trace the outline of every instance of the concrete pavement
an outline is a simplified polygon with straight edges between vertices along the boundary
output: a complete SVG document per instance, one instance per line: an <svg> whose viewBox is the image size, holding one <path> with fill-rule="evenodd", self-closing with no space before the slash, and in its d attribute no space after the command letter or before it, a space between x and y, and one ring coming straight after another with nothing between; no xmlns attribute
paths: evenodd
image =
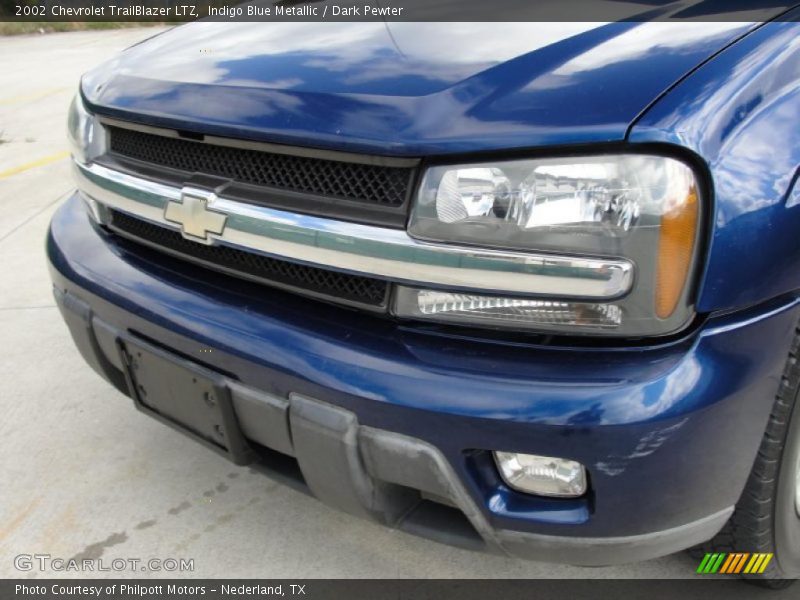
<svg viewBox="0 0 800 600"><path fill-rule="evenodd" d="M0 376L0 577L81 576L77 574L16 570L12 559L19 554L45 554L61 558L101 558L109 564L114 559L185 558L194 560L194 570L174 576L304 578L310 577L573 578L664 578L692 576L697 563L684 554L621 567L588 569L521 561L468 552L392 531L328 509L317 501L225 460L133 410L131 403L93 373L81 360L53 303L42 245L50 216L71 187L66 156L65 114L81 73L117 51L155 32L151 30L130 30L0 38L3 86L0 94L0 339L3 343ZM111 575L150 577L165 573L125 572Z"/></svg>

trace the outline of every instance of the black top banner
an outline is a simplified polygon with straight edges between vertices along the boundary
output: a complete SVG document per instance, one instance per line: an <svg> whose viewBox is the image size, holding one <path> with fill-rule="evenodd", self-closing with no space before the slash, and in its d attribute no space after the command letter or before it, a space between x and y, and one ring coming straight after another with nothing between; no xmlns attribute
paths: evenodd
<svg viewBox="0 0 800 600"><path fill-rule="evenodd" d="M257 0L250 2L210 0L0 0L0 21L55 22L125 21L138 22L184 22L202 19L217 21L254 21L271 22L294 21L383 21L542 22L678 21L729 21L762 22L776 19L797 20L800 12L789 10L799 2L790 0L477 0Z"/></svg>

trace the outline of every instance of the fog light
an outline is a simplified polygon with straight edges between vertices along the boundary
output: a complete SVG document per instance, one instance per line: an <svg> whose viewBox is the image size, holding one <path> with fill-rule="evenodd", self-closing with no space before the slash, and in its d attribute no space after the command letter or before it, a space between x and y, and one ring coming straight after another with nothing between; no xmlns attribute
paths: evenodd
<svg viewBox="0 0 800 600"><path fill-rule="evenodd" d="M518 491L544 496L567 497L577 497L586 493L587 483L585 468L578 462L559 458L497 451L493 453L503 479L510 487Z"/></svg>

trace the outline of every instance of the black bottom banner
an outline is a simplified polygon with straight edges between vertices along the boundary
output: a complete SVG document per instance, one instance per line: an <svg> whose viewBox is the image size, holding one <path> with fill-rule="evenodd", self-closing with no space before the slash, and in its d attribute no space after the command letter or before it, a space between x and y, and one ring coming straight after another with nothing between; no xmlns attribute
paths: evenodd
<svg viewBox="0 0 800 600"><path fill-rule="evenodd" d="M762 598L768 599L797 598L800 589L767 590L739 580L710 578L687 580L410 580L201 580L120 580L88 579L39 580L33 579L0 581L0 596L1 600L20 599L59 600L136 600L198 598L213 600L232 598L264 599L281 597L298 599L333 600L355 598L441 600L563 600L604 599L617 600L640 599L654 600L678 598L682 600L717 598L731 600Z"/></svg>

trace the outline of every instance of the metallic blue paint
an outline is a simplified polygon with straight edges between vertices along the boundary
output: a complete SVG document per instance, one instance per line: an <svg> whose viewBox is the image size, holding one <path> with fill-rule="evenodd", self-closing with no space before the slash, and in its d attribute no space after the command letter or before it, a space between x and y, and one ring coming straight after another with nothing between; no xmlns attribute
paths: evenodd
<svg viewBox="0 0 800 600"><path fill-rule="evenodd" d="M731 23L630 23L602 24L571 23L450 23L295 23L274 27L256 23L195 23L180 27L128 50L84 77L83 90L90 106L100 113L150 124L223 135L364 152L412 156L623 140L630 121L657 95L706 58L756 25Z"/></svg>
<svg viewBox="0 0 800 600"><path fill-rule="evenodd" d="M93 227L77 195L60 208L53 220L47 246L56 285L89 302L98 317L114 326L135 331L193 358L207 362L206 348L213 348L214 367L234 374L247 384L285 396L291 390L354 410L361 423L421 438L440 448L467 483L474 498L497 526L563 535L632 535L674 526L709 515L734 504L745 481L766 421L800 307L797 300L710 322L696 336L658 347L609 350L501 343L434 335L379 318L241 283L163 257L153 261L131 253ZM587 464L594 492L592 500L557 502L527 497L506 489L469 450L499 449L568 457Z"/></svg>
<svg viewBox="0 0 800 600"><path fill-rule="evenodd" d="M712 235L706 274L696 308L702 312L735 309L759 303L782 294L795 294L800 287L800 206L790 193L800 163L800 22L767 23L693 73L650 110L633 127L628 139L634 143L663 142L687 148L700 156L710 172L715 204Z"/></svg>
<svg viewBox="0 0 800 600"><path fill-rule="evenodd" d="M465 337L413 327L230 280L188 265L133 253L92 227L77 196L55 214L47 244L55 284L86 300L100 317L118 328L134 330L192 358L211 346L215 368L234 374L248 384L283 395L293 390L354 410L361 423L422 438L441 449L491 522L499 527L568 536L626 536L678 526L734 505L742 489L761 438L800 311L800 194L797 181L800 152L800 24L787 22L762 25L625 23L587 27L527 24L387 25L359 24L260 26L197 24L181 27L131 49L83 78L83 93L97 112L151 124L223 135L382 154L427 156L609 142L633 148L656 142L693 158L709 174L711 225L696 307L709 316L681 339L629 347L568 347ZM501 483L486 451L493 449L563 456L588 465L592 495L578 500L544 500L516 493Z"/></svg>

